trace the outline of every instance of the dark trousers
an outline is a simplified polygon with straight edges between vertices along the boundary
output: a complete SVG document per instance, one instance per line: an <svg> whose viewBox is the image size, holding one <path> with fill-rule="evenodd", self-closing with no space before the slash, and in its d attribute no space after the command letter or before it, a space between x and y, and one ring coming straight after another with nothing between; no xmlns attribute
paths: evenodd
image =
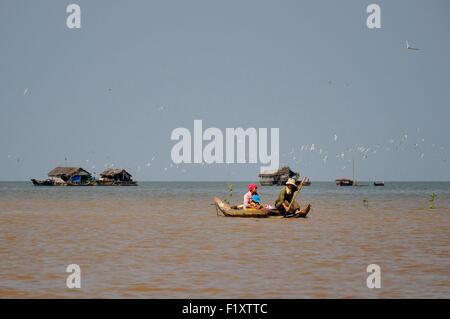
<svg viewBox="0 0 450 319"><path fill-rule="evenodd" d="M296 202L292 203L292 204L288 213L295 213L299 208L300 210L300 205ZM282 216L285 216L287 213L282 204L281 204L276 207ZM289 206L290 203L287 201L285 201L284 204L288 206Z"/></svg>

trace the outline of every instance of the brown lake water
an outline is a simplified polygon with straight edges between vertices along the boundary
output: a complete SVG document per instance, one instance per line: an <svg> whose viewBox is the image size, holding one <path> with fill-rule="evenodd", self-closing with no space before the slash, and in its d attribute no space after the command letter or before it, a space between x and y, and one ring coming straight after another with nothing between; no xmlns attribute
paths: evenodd
<svg viewBox="0 0 450 319"><path fill-rule="evenodd" d="M87 187L83 188L35 187L26 182L13 183L1 182L0 187L0 298L9 298L222 298L450 298L450 183L389 183L384 187L337 188L333 183L314 183L302 190L301 203L311 202L313 209L307 219L244 219L220 217L210 204L213 196L227 197L227 182L169 183L142 183L137 187ZM66 266L77 263L81 268L81 289L67 289L66 284ZM369 290L366 285L368 264L378 264L381 268L382 288ZM261 187L260 192L264 201L273 204L280 187ZM240 202L247 183L234 183L233 202ZM434 209L428 209L430 195L433 191L437 196Z"/></svg>

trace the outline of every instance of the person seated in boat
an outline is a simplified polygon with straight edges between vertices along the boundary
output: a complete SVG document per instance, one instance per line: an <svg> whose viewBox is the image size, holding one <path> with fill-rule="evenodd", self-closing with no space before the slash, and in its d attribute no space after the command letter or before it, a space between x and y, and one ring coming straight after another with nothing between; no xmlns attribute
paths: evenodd
<svg viewBox="0 0 450 319"><path fill-rule="evenodd" d="M293 198L294 194L298 189L298 187L295 179L289 178L287 182L285 187L281 190L275 204L276 209L279 211L282 216L286 216L286 214L290 214L294 213L300 209L300 205L295 200L292 204L289 209L289 206Z"/></svg>
<svg viewBox="0 0 450 319"><path fill-rule="evenodd" d="M260 209L264 208L263 207L261 203L261 199L259 195L257 194L253 194L251 198L250 203L246 208Z"/></svg>
<svg viewBox="0 0 450 319"><path fill-rule="evenodd" d="M257 185L255 184L250 184L246 187L248 188L248 192L244 195L243 208L247 208L251 203L252 196L254 195L258 195L257 190Z"/></svg>

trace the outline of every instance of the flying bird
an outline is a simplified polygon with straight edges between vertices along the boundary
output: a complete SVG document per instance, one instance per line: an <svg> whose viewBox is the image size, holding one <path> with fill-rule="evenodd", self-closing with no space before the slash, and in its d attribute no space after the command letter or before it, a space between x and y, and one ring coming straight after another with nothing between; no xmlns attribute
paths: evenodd
<svg viewBox="0 0 450 319"><path fill-rule="evenodd" d="M420 48L411 47L406 39L406 49L411 50L418 51L419 49Z"/></svg>
<svg viewBox="0 0 450 319"><path fill-rule="evenodd" d="M27 95L28 91L28 88L26 88L23 92L23 96Z"/></svg>

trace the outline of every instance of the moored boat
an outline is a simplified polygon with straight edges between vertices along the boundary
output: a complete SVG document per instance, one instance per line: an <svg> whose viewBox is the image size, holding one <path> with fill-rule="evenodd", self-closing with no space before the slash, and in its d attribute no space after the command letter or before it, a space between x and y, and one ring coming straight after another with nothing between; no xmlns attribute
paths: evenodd
<svg viewBox="0 0 450 319"><path fill-rule="evenodd" d="M376 186L385 186L385 183L381 181L377 181L373 183L375 187Z"/></svg>
<svg viewBox="0 0 450 319"><path fill-rule="evenodd" d="M338 179L335 181L337 186L353 186L354 181L346 178L341 178L343 179Z"/></svg>
<svg viewBox="0 0 450 319"><path fill-rule="evenodd" d="M54 185L54 181L50 179L42 180L31 179L32 182L34 186L52 186Z"/></svg>

